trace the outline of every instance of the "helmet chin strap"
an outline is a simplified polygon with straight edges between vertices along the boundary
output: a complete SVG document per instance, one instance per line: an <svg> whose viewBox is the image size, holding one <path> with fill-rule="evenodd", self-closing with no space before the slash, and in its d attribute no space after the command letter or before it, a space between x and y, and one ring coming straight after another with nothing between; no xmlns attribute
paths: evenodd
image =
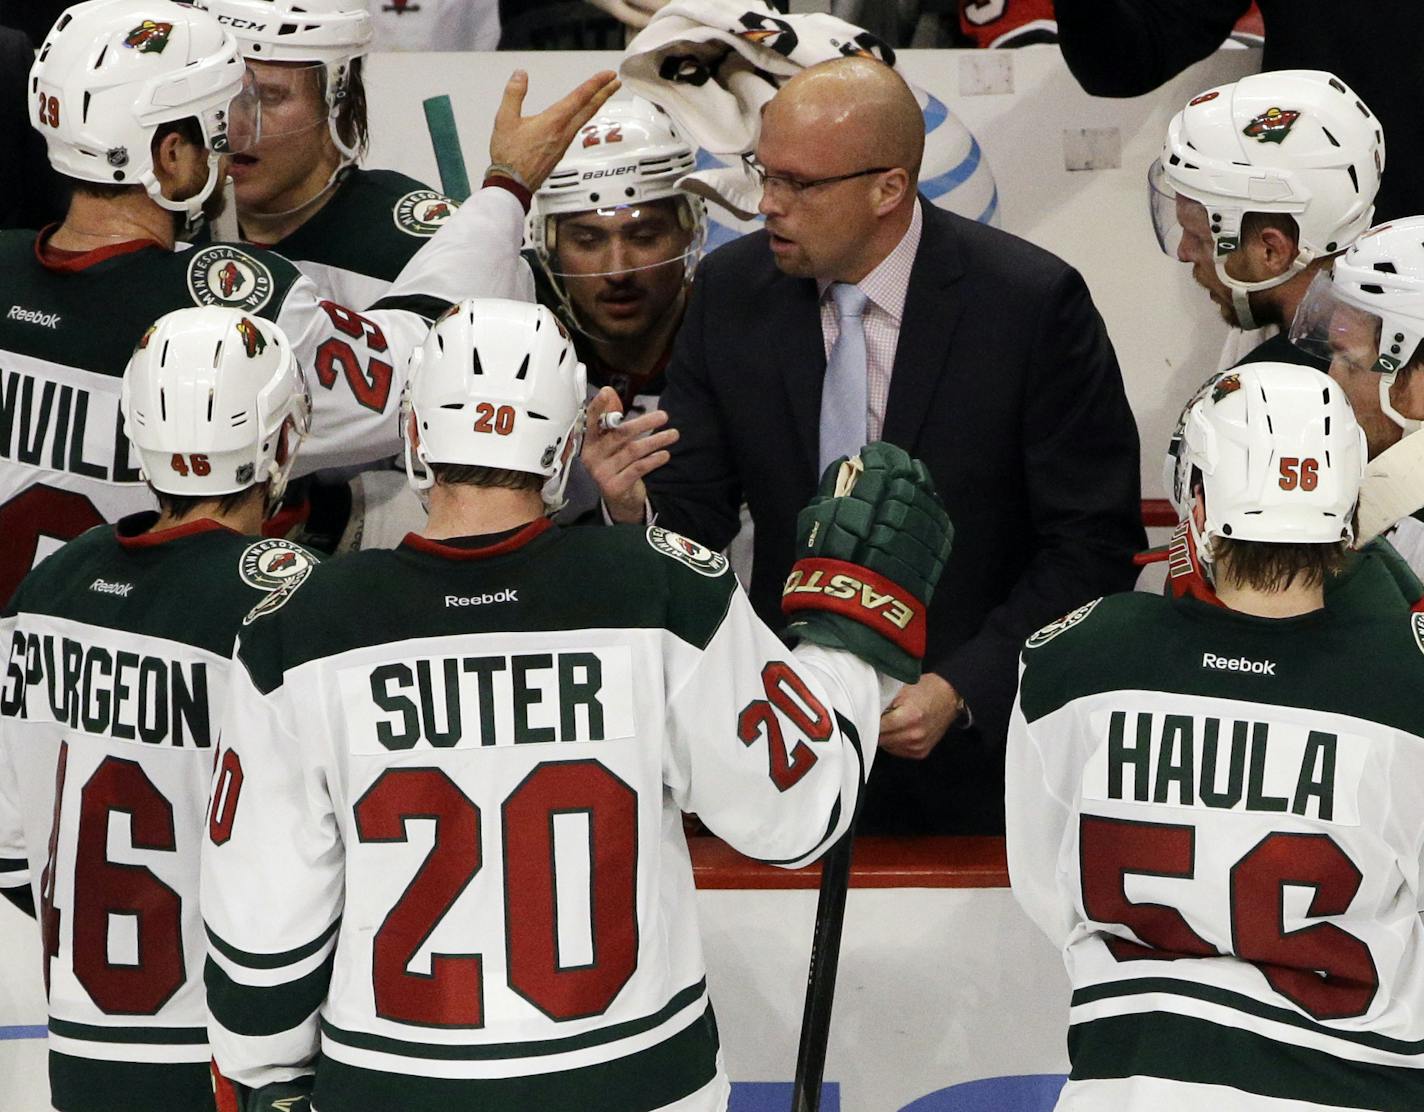
<svg viewBox="0 0 1424 1112"><path fill-rule="evenodd" d="M1308 249L1302 248L1285 272L1272 278L1256 282L1242 282L1229 274L1226 269L1226 255L1215 258L1214 267L1217 277L1231 292L1232 305L1239 327L1247 332L1262 327L1263 322L1258 321L1249 300L1249 294L1278 287L1290 281L1307 268L1315 257Z"/></svg>
<svg viewBox="0 0 1424 1112"><path fill-rule="evenodd" d="M152 200L163 209L184 215L187 227L191 232L203 219L203 206L220 183L220 154L210 151L208 157L208 175L204 187L194 196L181 200L172 200L163 195L161 183L151 168L142 175L141 181Z"/></svg>
<svg viewBox="0 0 1424 1112"><path fill-rule="evenodd" d="M1397 372L1380 375L1379 396L1381 408L1385 415L1393 422L1402 429L1405 435L1414 434L1421 426L1421 422L1405 417L1393 406L1390 396L1391 388L1397 376Z"/></svg>
<svg viewBox="0 0 1424 1112"><path fill-rule="evenodd" d="M580 405L561 449L562 460L559 470L547 480L541 489L541 496L545 506L545 516L554 516L568 503L564 493L570 477L573 462L580 454L585 425L585 406Z"/></svg>

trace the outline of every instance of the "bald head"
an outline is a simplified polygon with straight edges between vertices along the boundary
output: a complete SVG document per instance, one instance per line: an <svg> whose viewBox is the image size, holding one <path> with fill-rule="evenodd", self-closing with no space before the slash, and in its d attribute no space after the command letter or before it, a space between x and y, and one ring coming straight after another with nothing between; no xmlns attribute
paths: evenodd
<svg viewBox="0 0 1424 1112"><path fill-rule="evenodd" d="M846 57L811 66L789 79L766 107L766 116L776 115L795 130L806 129L850 155L858 165L902 167L908 171L912 183L917 181L924 147L925 130L920 108L906 82L892 69L879 61L862 57Z"/></svg>

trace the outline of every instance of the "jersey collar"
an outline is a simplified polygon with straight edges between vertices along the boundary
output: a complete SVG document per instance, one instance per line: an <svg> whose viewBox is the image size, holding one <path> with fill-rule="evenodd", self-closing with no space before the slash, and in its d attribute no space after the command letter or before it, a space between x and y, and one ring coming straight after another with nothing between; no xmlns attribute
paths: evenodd
<svg viewBox="0 0 1424 1112"><path fill-rule="evenodd" d="M139 551L188 537L211 532L236 533L232 529L212 519L202 519L161 530L150 531L160 515L153 511L146 511L124 517L113 527L115 538L122 548L131 551Z"/></svg>
<svg viewBox="0 0 1424 1112"><path fill-rule="evenodd" d="M161 249L161 245L151 239L136 239L110 245L87 252L75 252L49 247L49 239L60 225L52 224L43 229L36 238L34 250L37 261L48 270L60 272L79 272L110 259L152 248Z"/></svg>
<svg viewBox="0 0 1424 1112"><path fill-rule="evenodd" d="M402 542L402 546L425 554L452 560L482 560L506 554L518 550L549 530L553 524L552 518L543 517L528 524L510 536L496 543L481 547L468 548L429 539L415 533L408 533Z"/></svg>

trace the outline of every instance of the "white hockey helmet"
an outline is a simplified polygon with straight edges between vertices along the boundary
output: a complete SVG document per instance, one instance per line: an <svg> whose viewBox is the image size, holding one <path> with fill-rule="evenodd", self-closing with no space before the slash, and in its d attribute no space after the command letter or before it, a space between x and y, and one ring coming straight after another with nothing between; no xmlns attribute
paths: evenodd
<svg viewBox="0 0 1424 1112"><path fill-rule="evenodd" d="M50 162L58 172L83 181L117 185L142 184L156 204L194 219L218 182L220 154L255 143L259 129L259 104L248 86L248 75L234 39L206 12L168 0L90 0L67 9L53 25L30 72L31 121L46 140ZM193 197L179 202L164 197L153 167L151 143L159 125L192 117L198 121L210 159L206 187Z"/></svg>
<svg viewBox="0 0 1424 1112"><path fill-rule="evenodd" d="M1196 95L1170 122L1162 154L1149 170L1149 202L1159 244L1168 255L1175 255L1179 230L1175 202L1178 195L1205 206L1213 243L1217 276L1230 289L1243 327L1254 327L1246 294L1285 283L1315 260L1343 250L1369 227L1386 157L1382 126L1368 107L1338 78L1324 71L1292 70L1255 74ZM1281 276L1251 284L1228 275L1224 259L1240 246L1243 217L1250 212L1290 214L1298 226L1298 255Z"/></svg>
<svg viewBox="0 0 1424 1112"><path fill-rule="evenodd" d="M168 313L147 330L126 367L121 390L121 408L128 437L137 450L145 477L156 490L173 495L220 497L269 481L269 505L275 505L281 496L301 439L310 429L311 399L287 338L275 324L235 309L197 306ZM277 461L284 427L291 424L284 460Z"/></svg>
<svg viewBox="0 0 1424 1112"><path fill-rule="evenodd" d="M1364 435L1341 388L1324 373L1297 364L1262 362L1242 365L1220 376L1189 411L1183 433L1182 459L1188 478L1199 470L1205 497L1205 527L1199 530L1190 514L1187 518L1202 563L1212 560L1210 538L1288 543L1330 543L1354 539L1354 515L1367 456Z"/></svg>
<svg viewBox="0 0 1424 1112"><path fill-rule="evenodd" d="M677 187L677 180L696 169L696 148L681 134L671 117L660 107L638 96L609 102L580 130L562 159L534 195L530 216L530 240L539 262L557 290L568 318L573 320L556 257L559 217L576 213L613 213L671 197L677 201L678 221L691 238L685 251L650 265L662 266L681 261L689 279L707 239L707 216L703 200Z"/></svg>
<svg viewBox="0 0 1424 1112"><path fill-rule="evenodd" d="M410 484L419 492L430 490L435 481L430 464L461 464L532 473L546 478L541 494L550 514L562 507L569 462L577 453L583 430L586 373L568 333L555 314L544 306L501 299L467 299L452 307L435 324L423 345L412 355L403 407L402 430L406 437L405 461ZM408 425L413 414L418 430L419 446L411 446ZM566 457L565 448L572 440L573 449Z"/></svg>
<svg viewBox="0 0 1424 1112"><path fill-rule="evenodd" d="M1424 340L1424 216L1414 216L1367 231L1333 265L1331 271L1321 273L1313 280L1291 324L1290 339L1301 348L1326 360L1345 360L1357 369L1368 369L1380 373L1379 394L1382 411L1408 433L1418 430L1420 423L1400 415L1391 402L1390 390L1400 370L1424 353L1419 347Z"/></svg>
<svg viewBox="0 0 1424 1112"><path fill-rule="evenodd" d="M337 120L338 107L349 94L353 60L370 52L374 33L367 0L198 0L199 4L214 15L237 38L242 55L251 61L304 62L325 67L324 89L330 133L336 147L349 162L360 152L340 136Z"/></svg>

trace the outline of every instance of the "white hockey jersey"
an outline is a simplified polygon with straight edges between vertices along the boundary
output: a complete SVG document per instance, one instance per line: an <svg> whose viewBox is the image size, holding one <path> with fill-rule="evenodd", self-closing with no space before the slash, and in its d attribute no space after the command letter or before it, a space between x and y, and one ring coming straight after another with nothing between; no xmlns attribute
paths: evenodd
<svg viewBox="0 0 1424 1112"><path fill-rule="evenodd" d="M1006 804L1009 870L1018 902L1063 950L1073 989L1068 1042L1073 1071L1057 1107L1074 1112L1246 1112L1314 1108L1399 1110L1424 1108L1424 616L1391 607L1338 605L1288 620L1261 619L1189 598L1175 600L1139 594L1108 597L1077 610L1028 639L1008 744Z"/></svg>
<svg viewBox="0 0 1424 1112"><path fill-rule="evenodd" d="M211 947L208 980L215 1061L224 1075L251 1087L316 1069L315 1105L325 1112L575 1109L599 1112L725 1109L728 1091L707 991L681 810L691 811L743 853L787 867L812 861L847 829L873 753L881 708L895 689L856 657L807 645L791 653L759 622L720 555L657 527L561 530L540 520L502 543L476 550L410 538L396 551L365 551L321 567L284 604L243 631L222 745L235 777L214 803L223 817L203 851L203 903Z"/></svg>
<svg viewBox="0 0 1424 1112"><path fill-rule="evenodd" d="M333 300L279 255L240 245L212 244L171 253L149 242L126 243L73 258L40 262L33 232L0 232L0 538L0 603L38 559L91 526L154 506L122 430L119 405L122 372L137 341L158 316L183 307L212 304L238 308L274 321L285 331L307 376L314 404L313 429L296 461L295 475L391 457L400 447L398 414L407 361L428 330L428 318L461 295L532 297L532 281L518 252L523 216L516 198L503 189L481 189L404 268L401 301L362 314Z"/></svg>
<svg viewBox="0 0 1424 1112"><path fill-rule="evenodd" d="M198 905L199 849L207 827L207 805L233 640L244 616L277 586L311 569L312 557L288 541L244 538L210 521L144 535L154 515L141 515L117 526L93 529L50 558L24 581L0 623L0 887L30 887L43 941L52 1104L62 1112L211 1112L213 1104L202 975L206 947Z"/></svg>

